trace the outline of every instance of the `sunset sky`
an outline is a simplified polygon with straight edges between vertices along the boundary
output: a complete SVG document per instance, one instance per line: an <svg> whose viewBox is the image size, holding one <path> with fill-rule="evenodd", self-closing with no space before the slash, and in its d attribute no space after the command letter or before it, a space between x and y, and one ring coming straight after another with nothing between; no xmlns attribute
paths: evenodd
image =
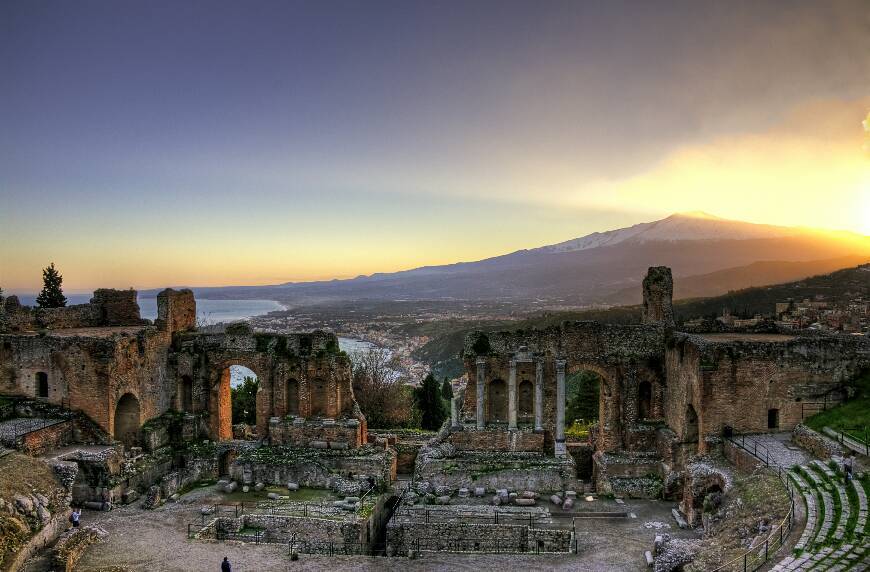
<svg viewBox="0 0 870 572"><path fill-rule="evenodd" d="M6 0L0 4L0 286L7 292L31 292L41 286L41 268L54 260L69 292L104 287L254 284L351 276L487 257L695 210L747 221L843 229L870 234L870 127L870 51L870 10L866 1L632 2L389 1L82 1Z"/></svg>

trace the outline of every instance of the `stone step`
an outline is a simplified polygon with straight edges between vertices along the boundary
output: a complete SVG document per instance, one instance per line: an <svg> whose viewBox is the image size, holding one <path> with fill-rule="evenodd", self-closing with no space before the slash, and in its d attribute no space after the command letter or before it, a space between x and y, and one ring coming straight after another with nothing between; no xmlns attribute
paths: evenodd
<svg viewBox="0 0 870 572"><path fill-rule="evenodd" d="M839 476L826 465L818 460L814 460L812 463L815 468L823 473L827 479L829 484L835 489L840 502L841 510L841 515L834 531L834 540L842 541L847 532L847 525L850 519L851 509L847 492L844 484L840 482Z"/></svg>
<svg viewBox="0 0 870 572"><path fill-rule="evenodd" d="M801 469L807 480L810 485L822 499L823 513L820 526L815 541L818 543L824 542L835 524L834 519L834 509L833 498L829 492L824 488L824 483L821 477L815 474L815 472L807 466L802 466Z"/></svg>

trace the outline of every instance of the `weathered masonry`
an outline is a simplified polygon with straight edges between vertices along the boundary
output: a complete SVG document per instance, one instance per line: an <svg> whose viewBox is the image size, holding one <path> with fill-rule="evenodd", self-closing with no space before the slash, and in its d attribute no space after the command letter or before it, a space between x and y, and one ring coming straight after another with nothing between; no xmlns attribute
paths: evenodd
<svg viewBox="0 0 870 572"><path fill-rule="evenodd" d="M449 431L441 438L457 451L447 462L442 455L422 455L422 476L440 481L435 473L443 463L455 467L467 462L470 471L479 471L480 452L502 451L502 459L547 455L571 464L566 445L566 379L576 372L591 371L599 375L599 420L592 433L594 476L598 489L640 494L645 481L656 475L660 481L673 482L689 456L704 452L720 440L726 427L736 432L759 432L791 429L800 422L803 404L842 390L842 383L870 365L868 342L864 337L783 333L686 334L674 331L671 272L666 267L651 268L643 284L643 321L636 325L610 325L593 322L570 322L542 330L469 334L462 353L469 382L464 394L453 399ZM522 461L504 465L505 486L513 484L512 478ZM556 485L558 472L565 485L564 466L547 482ZM498 473L490 465L488 479L498 482Z"/></svg>
<svg viewBox="0 0 870 572"><path fill-rule="evenodd" d="M201 419L206 435L216 441L232 439L230 387L230 366L246 366L257 374L259 381L256 410L256 432L276 444L346 449L359 447L367 441L365 420L353 396L349 360L339 349L335 334L320 332L285 335L253 333L246 325L233 325L221 334L195 331L195 303L192 292L167 289L158 294L158 317L154 323L141 319L135 291L97 290L90 303L51 310L23 308L13 295L0 306L0 395L32 397L86 414L111 437L128 445L140 444L142 425L172 409Z"/></svg>

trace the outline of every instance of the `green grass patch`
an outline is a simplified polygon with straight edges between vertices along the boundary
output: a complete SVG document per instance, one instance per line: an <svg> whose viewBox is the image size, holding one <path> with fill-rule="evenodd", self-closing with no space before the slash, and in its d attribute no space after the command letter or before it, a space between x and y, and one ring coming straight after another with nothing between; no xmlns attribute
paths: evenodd
<svg viewBox="0 0 870 572"><path fill-rule="evenodd" d="M846 431L861 427L870 427L870 371L866 371L848 384L855 389L855 396L843 404L817 414L807 419L804 423L815 430L820 432L827 426L839 431Z"/></svg>

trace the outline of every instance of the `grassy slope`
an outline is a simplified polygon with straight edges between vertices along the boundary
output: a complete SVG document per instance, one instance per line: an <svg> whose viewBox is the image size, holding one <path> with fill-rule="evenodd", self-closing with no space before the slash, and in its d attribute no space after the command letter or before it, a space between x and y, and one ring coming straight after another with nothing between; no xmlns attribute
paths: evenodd
<svg viewBox="0 0 870 572"><path fill-rule="evenodd" d="M820 431L826 426L839 430L846 430L858 427L870 427L870 371L868 371L850 383L855 387L856 394L854 398L839 406L810 417L805 423L815 430Z"/></svg>

